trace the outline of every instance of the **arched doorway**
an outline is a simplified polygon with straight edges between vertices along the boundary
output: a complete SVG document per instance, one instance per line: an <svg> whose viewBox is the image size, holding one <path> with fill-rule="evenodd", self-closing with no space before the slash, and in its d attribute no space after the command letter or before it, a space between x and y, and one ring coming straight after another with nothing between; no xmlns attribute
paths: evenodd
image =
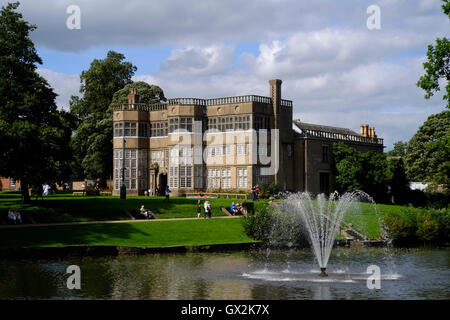
<svg viewBox="0 0 450 320"><path fill-rule="evenodd" d="M165 194L166 193L164 193L167 186L168 176L167 178L167 173L164 172L159 174L159 195L161 196Z"/></svg>

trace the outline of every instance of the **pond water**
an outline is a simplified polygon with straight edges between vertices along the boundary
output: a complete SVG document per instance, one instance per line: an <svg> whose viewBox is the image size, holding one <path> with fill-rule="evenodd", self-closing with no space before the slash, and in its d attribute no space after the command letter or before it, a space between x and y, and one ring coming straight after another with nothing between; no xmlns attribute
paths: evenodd
<svg viewBox="0 0 450 320"><path fill-rule="evenodd" d="M191 300L210 299L256 299L261 300L282 299L450 299L450 248L429 248L407 249L359 248L337 248L332 251L327 271L330 277L318 278L318 268L311 250L272 250L266 249L221 253L156 254L138 256L72 258L60 258L41 260L0 260L0 299L187 299ZM69 276L65 271L69 265L79 265L81 272L81 289L69 290L66 283ZM371 265L377 265L381 273L380 289L369 289L367 268Z"/></svg>

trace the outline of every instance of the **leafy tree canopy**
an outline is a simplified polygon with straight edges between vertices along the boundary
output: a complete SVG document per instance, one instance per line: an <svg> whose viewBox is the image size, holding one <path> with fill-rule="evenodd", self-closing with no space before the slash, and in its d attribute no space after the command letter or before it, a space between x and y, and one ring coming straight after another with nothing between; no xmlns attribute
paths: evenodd
<svg viewBox="0 0 450 320"><path fill-rule="evenodd" d="M407 153L405 160L408 178L412 181L443 183L448 184L448 175L444 174L449 170L450 153L448 152L450 147L450 111L446 110L438 114L430 115L408 143Z"/></svg>
<svg viewBox="0 0 450 320"><path fill-rule="evenodd" d="M139 82L134 82L126 85L121 89L115 92L113 96L112 103L115 104L128 104L128 96L131 90L132 89L136 89L139 96L139 102L148 104L157 103L162 101L166 101L163 90L159 86L151 85L147 83L142 81L137 81Z"/></svg>
<svg viewBox="0 0 450 320"><path fill-rule="evenodd" d="M428 99L440 90L439 80L446 80L446 93L442 98L447 101L446 107L450 109L450 41L445 37L441 39L437 37L435 46L431 45L428 46L427 56L427 60L423 65L426 73L418 79L417 86L426 91L425 98ZM450 17L450 4L448 0L444 0L442 6L444 13Z"/></svg>
<svg viewBox="0 0 450 320"><path fill-rule="evenodd" d="M128 103L128 98L131 88L136 89L142 103L155 103L165 99L163 90L157 86L141 82L134 83L131 79L137 69L132 63L125 61L125 55L113 51L109 51L106 58L101 60L97 59L93 60L88 70L82 72L80 77L81 83L80 92L83 97L71 96L71 113L78 117L78 126L71 143L75 156L74 166L76 178L100 178L103 182L112 176L113 169L112 165L113 151L113 130L112 103Z"/></svg>
<svg viewBox="0 0 450 320"><path fill-rule="evenodd" d="M405 156L406 154L407 147L408 143L407 142L399 141L397 142L395 142L393 146L393 150L392 150L388 152L387 153L388 156L401 157Z"/></svg>
<svg viewBox="0 0 450 320"><path fill-rule="evenodd" d="M339 192L361 190L367 193L378 201L385 201L388 189L389 176L388 171L388 163L384 154L370 152L363 153L342 143L337 143L333 145L333 153L335 162L336 180L336 187Z"/></svg>
<svg viewBox="0 0 450 320"><path fill-rule="evenodd" d="M46 81L36 71L36 64L42 63L28 34L37 28L23 20L21 14L16 12L20 3L11 3L0 10L0 143L1 147L0 166L0 175L12 177L21 181L22 194L24 202L29 202L28 185L57 181L67 174L71 152L68 148L74 119L66 112L57 110L55 99L56 95Z"/></svg>

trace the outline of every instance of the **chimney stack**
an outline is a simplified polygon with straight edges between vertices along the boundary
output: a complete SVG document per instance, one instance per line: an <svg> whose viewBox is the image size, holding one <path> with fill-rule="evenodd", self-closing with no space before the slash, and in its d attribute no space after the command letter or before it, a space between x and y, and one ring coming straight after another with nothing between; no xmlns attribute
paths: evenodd
<svg viewBox="0 0 450 320"><path fill-rule="evenodd" d="M128 96L128 101L129 105L134 105L135 103L139 103L139 95L137 94L137 90L138 89L132 88Z"/></svg>
<svg viewBox="0 0 450 320"><path fill-rule="evenodd" d="M369 125L367 124L361 124L360 127L360 135L363 137L368 137L375 138L377 137L375 132L375 128L373 127L369 127Z"/></svg>

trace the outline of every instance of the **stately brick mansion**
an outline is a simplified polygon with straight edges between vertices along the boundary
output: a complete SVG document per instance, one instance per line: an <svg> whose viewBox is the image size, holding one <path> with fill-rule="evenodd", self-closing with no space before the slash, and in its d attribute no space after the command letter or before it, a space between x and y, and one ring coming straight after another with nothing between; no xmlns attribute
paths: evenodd
<svg viewBox="0 0 450 320"><path fill-rule="evenodd" d="M359 134L349 129L318 125L308 124L292 118L293 101L281 99L281 79L269 80L270 97L251 95L209 99L187 98L168 99L165 103L151 104L139 103L139 94L133 88L128 97L128 104L114 105L114 194L118 195L123 182L129 195L139 195L150 189L154 190L158 185L161 191L169 185L173 196L196 192L242 190L248 190L254 185L272 181L287 190L308 191L314 193L327 193L333 190L334 178L331 168L331 149L334 142L342 141L361 150L383 152L383 139L377 138L375 130L367 125L361 125Z"/></svg>

